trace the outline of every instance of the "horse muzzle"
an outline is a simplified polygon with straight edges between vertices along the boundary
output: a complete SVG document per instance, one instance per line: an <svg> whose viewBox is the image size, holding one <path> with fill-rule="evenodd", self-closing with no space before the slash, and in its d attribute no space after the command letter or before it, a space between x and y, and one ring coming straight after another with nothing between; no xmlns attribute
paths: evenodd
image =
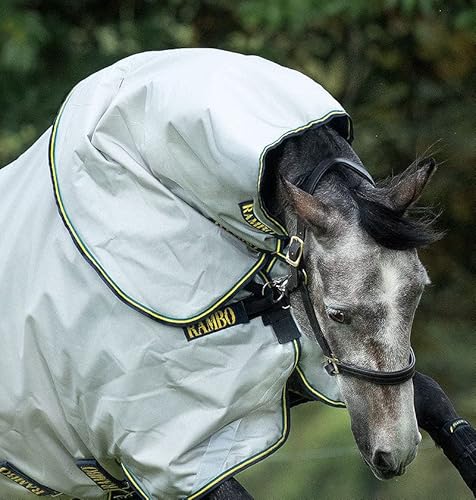
<svg viewBox="0 0 476 500"><path fill-rule="evenodd" d="M402 458L402 454L399 450L395 451L388 451L384 449L376 449L373 454L371 461L364 459L371 469L374 474L378 479L385 480L400 476L404 474L408 465L413 461L417 453L417 447L421 440L421 435L418 431L416 441L412 449Z"/></svg>

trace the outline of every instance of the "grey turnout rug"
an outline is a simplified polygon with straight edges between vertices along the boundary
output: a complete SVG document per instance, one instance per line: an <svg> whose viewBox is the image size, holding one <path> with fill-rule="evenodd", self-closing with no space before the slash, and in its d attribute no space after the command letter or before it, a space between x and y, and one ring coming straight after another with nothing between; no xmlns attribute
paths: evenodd
<svg viewBox="0 0 476 500"><path fill-rule="evenodd" d="M64 102L52 127L17 160L0 171L0 336L3 349L0 397L0 499L18 499L57 495L62 498L116 498L132 487L142 498L199 498L220 482L272 453L285 441L289 428L286 382L294 370L312 398L342 407L334 380L325 373L318 344L303 335L282 339L261 317L247 318L239 304L250 294L250 282L258 286L287 272L281 258L286 244L286 230L268 214L261 198L266 152L289 135L329 122L344 136L350 136L350 120L341 106L321 86L299 73L260 58L208 49L188 49L138 54L90 76L75 87Z"/></svg>

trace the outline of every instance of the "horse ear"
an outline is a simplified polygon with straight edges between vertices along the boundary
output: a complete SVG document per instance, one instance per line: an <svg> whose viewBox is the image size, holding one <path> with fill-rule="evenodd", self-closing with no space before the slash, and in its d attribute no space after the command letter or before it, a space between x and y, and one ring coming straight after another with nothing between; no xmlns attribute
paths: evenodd
<svg viewBox="0 0 476 500"><path fill-rule="evenodd" d="M287 193L290 204L300 218L306 221L323 233L328 232L337 224L338 214L336 209L322 197L318 199L297 187L286 179L281 177L284 186Z"/></svg>
<svg viewBox="0 0 476 500"><path fill-rule="evenodd" d="M416 166L412 165L405 170L402 174L394 178L387 190L387 194L394 209L403 212L418 200L422 193L427 183L436 169L436 164L433 158L427 158L420 161Z"/></svg>

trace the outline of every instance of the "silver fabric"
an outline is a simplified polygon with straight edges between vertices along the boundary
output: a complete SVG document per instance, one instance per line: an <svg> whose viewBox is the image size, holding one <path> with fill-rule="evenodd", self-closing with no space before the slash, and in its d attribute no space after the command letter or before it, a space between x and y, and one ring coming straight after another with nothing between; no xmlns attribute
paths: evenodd
<svg viewBox="0 0 476 500"><path fill-rule="evenodd" d="M193 498L221 479L280 447L289 428L283 397L286 382L298 362L298 343L279 344L271 327L264 326L260 318L188 342L180 326L233 299L241 281L257 273L266 256L277 248L281 228L263 212L259 192L261 158L267 147L298 128L346 114L338 103L318 85L300 74L262 59L212 50L182 50L140 54L126 59L84 80L70 94L53 129L48 131L20 158L0 171L0 317L0 337L3 347L0 401L0 460L7 460L37 482L63 493L63 498L106 498L105 494L74 465L79 458L96 458L114 477L130 479L146 498ZM322 356L316 344L304 339L299 366L312 385L332 398L339 398L330 378L322 379L314 364ZM0 475L0 498L34 498L31 492ZM268 234L245 223L239 204L252 199L255 216L273 232Z"/></svg>

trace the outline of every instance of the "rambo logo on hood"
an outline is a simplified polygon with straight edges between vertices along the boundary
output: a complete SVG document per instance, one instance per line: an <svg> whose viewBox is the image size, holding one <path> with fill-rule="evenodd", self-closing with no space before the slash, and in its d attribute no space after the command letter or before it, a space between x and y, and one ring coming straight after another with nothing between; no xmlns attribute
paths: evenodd
<svg viewBox="0 0 476 500"><path fill-rule="evenodd" d="M254 209L254 205L253 200L249 200L241 203L239 203L241 214L246 223L253 227L253 228L268 234L276 234L271 228L259 220L255 214Z"/></svg>

